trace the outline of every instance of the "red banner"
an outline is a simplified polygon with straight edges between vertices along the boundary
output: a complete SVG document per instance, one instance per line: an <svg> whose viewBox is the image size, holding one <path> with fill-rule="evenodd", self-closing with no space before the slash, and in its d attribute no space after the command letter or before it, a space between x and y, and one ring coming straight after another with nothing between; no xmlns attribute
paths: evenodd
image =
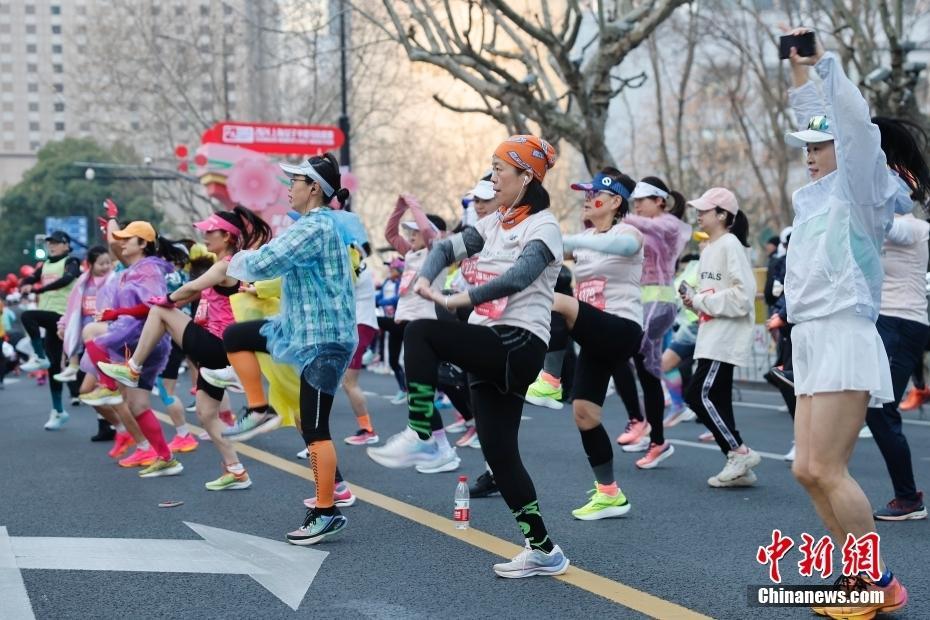
<svg viewBox="0 0 930 620"><path fill-rule="evenodd" d="M238 146L262 153L288 155L316 155L339 148L344 142L344 135L337 126L311 125L292 125L257 123L220 122L204 132L201 139L203 144L215 143Z"/></svg>

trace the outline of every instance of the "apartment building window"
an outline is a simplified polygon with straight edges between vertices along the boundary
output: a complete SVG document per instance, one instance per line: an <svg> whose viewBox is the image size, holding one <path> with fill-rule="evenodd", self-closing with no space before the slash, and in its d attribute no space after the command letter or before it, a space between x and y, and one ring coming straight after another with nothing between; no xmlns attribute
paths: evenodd
<svg viewBox="0 0 930 620"><path fill-rule="evenodd" d="M200 15L203 16L209 16L210 10L208 6L206 5L201 5L200 8Z"/></svg>
<svg viewBox="0 0 930 620"><path fill-rule="evenodd" d="M51 8L51 14L54 15L60 15L61 13L61 7L58 5L52 5Z"/></svg>
<svg viewBox="0 0 930 620"><path fill-rule="evenodd" d="M29 148L31 151L35 151L39 150L41 144L37 141L33 141L31 142L30 143Z"/></svg>
<svg viewBox="0 0 930 620"><path fill-rule="evenodd" d="M59 25L53 25L51 28L51 32L54 34L61 34L61 26Z"/></svg>
<svg viewBox="0 0 930 620"><path fill-rule="evenodd" d="M27 86L27 92L32 93L38 93L38 84L36 83L29 83Z"/></svg>
<svg viewBox="0 0 930 620"><path fill-rule="evenodd" d="M31 4L27 4L24 9L26 15L34 15L35 13L35 5Z"/></svg>
<svg viewBox="0 0 930 620"><path fill-rule="evenodd" d="M27 63L26 68L28 73L33 73L33 74L38 72L38 67L36 63Z"/></svg>
<svg viewBox="0 0 930 620"><path fill-rule="evenodd" d="M58 102L54 104L54 111L57 112L64 112L65 110L65 104L62 102Z"/></svg>
<svg viewBox="0 0 930 620"><path fill-rule="evenodd" d="M64 85L61 83L55 83L53 86L55 92L60 93L64 92Z"/></svg>
<svg viewBox="0 0 930 620"><path fill-rule="evenodd" d="M15 143L11 142L5 142L3 143L4 147L4 151L11 151L15 150Z"/></svg>
<svg viewBox="0 0 930 620"><path fill-rule="evenodd" d="M39 110L39 103L37 102L30 102L28 105L28 110L31 112L38 112Z"/></svg>
<svg viewBox="0 0 930 620"><path fill-rule="evenodd" d="M37 26L34 24L27 24L26 27L26 34L36 34L37 32Z"/></svg>
<svg viewBox="0 0 930 620"><path fill-rule="evenodd" d="M63 122L56 122L54 126L55 127L55 131L61 132L65 131L65 123Z"/></svg>
<svg viewBox="0 0 930 620"><path fill-rule="evenodd" d="M29 54L36 54L37 52L37 45L35 44L27 44L26 47L26 53Z"/></svg>
<svg viewBox="0 0 930 620"><path fill-rule="evenodd" d="M30 122L29 125L29 130L33 132L38 132L40 129L40 124L37 122Z"/></svg>
<svg viewBox="0 0 930 620"><path fill-rule="evenodd" d="M6 3L0 3L0 14L10 14L10 5Z"/></svg>
<svg viewBox="0 0 930 620"><path fill-rule="evenodd" d="M52 53L55 54L62 54L63 52L63 46L60 44L56 44L52 45Z"/></svg>
<svg viewBox="0 0 930 620"><path fill-rule="evenodd" d="M54 64L52 65L53 69L53 73L63 73L63 65L61 64Z"/></svg>

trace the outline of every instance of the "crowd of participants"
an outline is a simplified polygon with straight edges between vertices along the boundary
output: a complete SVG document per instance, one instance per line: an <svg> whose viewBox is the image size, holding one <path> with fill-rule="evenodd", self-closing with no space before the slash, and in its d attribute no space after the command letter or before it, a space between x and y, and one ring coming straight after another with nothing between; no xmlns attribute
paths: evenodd
<svg viewBox="0 0 930 620"><path fill-rule="evenodd" d="M143 478L180 475L183 455L208 440L222 457L220 476L204 483L207 491L243 490L253 484L235 445L292 421L301 434L315 483L315 496L304 500L307 513L286 539L296 545L314 544L343 531L355 497L340 473L329 421L338 389L343 389L359 427L343 443L366 447L367 455L381 466L433 474L460 469L459 448L481 449L487 465L471 486L472 498L501 494L525 541L524 552L492 569L507 578L563 574L570 562L547 528L532 479L521 459L518 437L525 402L558 409L570 403L581 446L595 482L588 501L571 512L579 521L619 517L632 510L614 463L614 447L640 455L634 467L652 470L675 456L664 429L695 418L721 452L721 469L706 479L713 488L752 486L761 458L740 434L733 406L734 369L751 365L757 291L749 253L750 226L733 191L715 186L688 200L656 175L635 179L611 166L574 185L584 231L567 235L552 214L545 179L557 158L554 146L536 135L515 135L502 142L490 157L491 169L468 193L455 229L409 194L400 195L382 233L393 253L377 286L371 242L359 218L345 207L349 195L332 154L280 166L289 181L293 223L275 237L259 216L240 206L194 223L203 241L166 239L145 221L121 222L111 201L101 225L108 244L88 249L83 263L71 256L72 240L60 230L47 236L48 259L5 284L3 374L15 367L47 383L52 405L45 429L57 430L68 422L62 392L95 409L100 425L93 441L113 441L108 455ZM778 359L766 377L783 395L793 421L795 442L786 458L834 541L875 531L874 520L926 519L898 406L910 381L914 385L901 409L914 409L930 397L922 372L928 334L926 283L930 226L925 220L930 177L923 155L927 137L906 122L869 115L868 106L837 60L818 46L814 57L791 56L790 102L800 129L785 136L788 144L805 150L810 182L793 193L794 225L771 239L764 296ZM875 512L846 467L864 426L876 440L890 475L895 498ZM381 442L360 383L363 367L393 375L398 390L391 403L408 407L407 425ZM824 615L867 617L904 606L908 593L881 558L881 578L842 577L839 586L885 590L881 607L814 609ZM615 390L629 416L622 433L612 440L602 421L605 398ZM167 410L175 433L169 442L152 406L154 392ZM192 373L194 400L186 409L176 383L183 370ZM243 392L248 405L237 418L225 392ZM204 434L192 435L184 411L195 411Z"/></svg>

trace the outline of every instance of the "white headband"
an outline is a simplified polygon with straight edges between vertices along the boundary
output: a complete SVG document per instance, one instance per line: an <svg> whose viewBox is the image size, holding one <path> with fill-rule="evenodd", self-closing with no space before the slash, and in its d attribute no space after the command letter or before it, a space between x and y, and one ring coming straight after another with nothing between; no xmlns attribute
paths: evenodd
<svg viewBox="0 0 930 620"><path fill-rule="evenodd" d="M631 196L632 199L640 198L653 197L668 198L669 193L651 184L640 181L637 183Z"/></svg>

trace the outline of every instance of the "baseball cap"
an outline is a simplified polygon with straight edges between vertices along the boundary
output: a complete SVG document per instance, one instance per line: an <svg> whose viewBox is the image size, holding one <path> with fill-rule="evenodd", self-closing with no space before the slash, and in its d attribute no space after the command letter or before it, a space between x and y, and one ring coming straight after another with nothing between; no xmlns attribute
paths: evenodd
<svg viewBox="0 0 930 620"><path fill-rule="evenodd" d="M735 196L730 190L720 187L716 187L708 190L699 198L691 200L687 204L701 211L706 211L714 209L718 207L734 215L738 213L739 209L737 200Z"/></svg>
<svg viewBox="0 0 930 620"><path fill-rule="evenodd" d="M133 221L121 230L113 231L112 234L115 238L124 239L128 239L134 237L138 237L148 242L154 242L157 236L155 230L150 223L143 221Z"/></svg>
<svg viewBox="0 0 930 620"><path fill-rule="evenodd" d="M49 234L45 239L46 242L51 242L60 243L71 244L71 239L69 235L65 232L60 230L56 230Z"/></svg>
<svg viewBox="0 0 930 620"><path fill-rule="evenodd" d="M490 181L481 180L476 183L474 188L469 193L469 194L481 200L489 200L495 197L495 191L493 185Z"/></svg>
<svg viewBox="0 0 930 620"><path fill-rule="evenodd" d="M832 132L832 128L829 119L825 116L820 115L811 117L806 129L795 132L790 132L785 135L785 141L790 146L802 148L811 143L820 143L834 140L834 136Z"/></svg>
<svg viewBox="0 0 930 620"><path fill-rule="evenodd" d="M597 173L592 181L575 183L571 184L571 189L578 191L606 191L624 198L630 198L631 192L617 179L601 172Z"/></svg>
<svg viewBox="0 0 930 620"><path fill-rule="evenodd" d="M294 164L280 163L279 165L283 172L291 177L298 176L306 176L317 182L323 190L325 196L332 196L337 192L315 169L309 159L299 164Z"/></svg>

